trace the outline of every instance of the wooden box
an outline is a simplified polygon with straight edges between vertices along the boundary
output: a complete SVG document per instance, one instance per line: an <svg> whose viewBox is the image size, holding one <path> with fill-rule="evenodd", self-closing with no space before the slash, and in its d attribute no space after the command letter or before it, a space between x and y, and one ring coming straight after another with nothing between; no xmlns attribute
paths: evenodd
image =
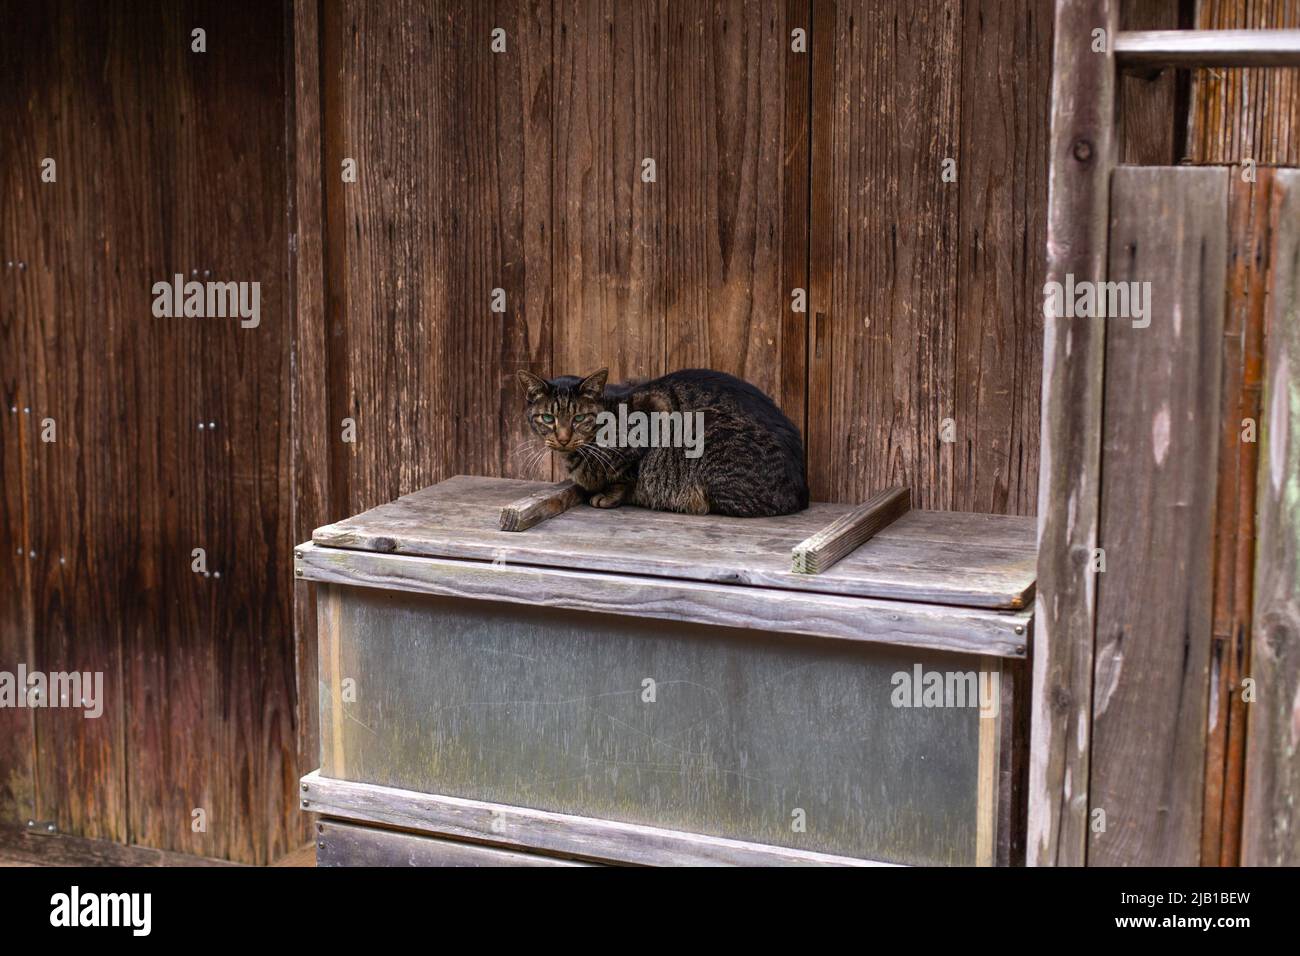
<svg viewBox="0 0 1300 956"><path fill-rule="evenodd" d="M318 584L321 768L303 780L303 807L327 817L318 852L320 863L429 862L508 864L531 852L539 865L569 861L666 864L787 863L1008 864L1020 857L1030 627L1035 558L1033 519L911 510L822 574L793 574L790 549L850 508L817 503L801 514L765 519L684 516L632 508L604 511L581 505L523 532L498 531L500 508L546 485L512 480L457 477L315 532L312 542L296 549L296 575Z"/></svg>

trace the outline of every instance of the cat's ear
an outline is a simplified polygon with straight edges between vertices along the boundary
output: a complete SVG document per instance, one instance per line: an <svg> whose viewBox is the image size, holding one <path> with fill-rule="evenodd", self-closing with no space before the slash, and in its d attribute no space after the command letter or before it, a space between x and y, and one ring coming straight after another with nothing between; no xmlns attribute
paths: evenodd
<svg viewBox="0 0 1300 956"><path fill-rule="evenodd" d="M530 404L550 393L550 385L546 380L525 369L517 369L517 379L525 391L526 399Z"/></svg>
<svg viewBox="0 0 1300 956"><path fill-rule="evenodd" d="M608 368L602 368L584 378L579 387L580 394L591 399L599 399L603 394L608 375Z"/></svg>

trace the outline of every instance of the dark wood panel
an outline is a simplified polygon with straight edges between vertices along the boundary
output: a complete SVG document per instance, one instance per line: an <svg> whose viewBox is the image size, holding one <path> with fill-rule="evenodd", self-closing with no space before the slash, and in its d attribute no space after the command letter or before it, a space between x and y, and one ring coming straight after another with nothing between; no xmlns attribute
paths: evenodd
<svg viewBox="0 0 1300 956"><path fill-rule="evenodd" d="M42 188L39 164L45 153L40 142L41 100L19 93L30 88L44 66L37 58L22 55L18 45L43 47L49 41L40 34L33 40L24 37L26 6L6 3L0 10L0 91L11 106L0 126L0 157L5 157L5 174L0 180L0 668L14 673L19 662L34 668L33 627L29 563L31 461L38 434L31 419L30 357L35 346L31 339L36 324L31 242L33 191ZM33 711L26 709L0 708L0 823L26 822L35 815L34 736Z"/></svg>
<svg viewBox="0 0 1300 956"><path fill-rule="evenodd" d="M1187 71L1164 69L1140 73L1121 73L1118 79L1118 145L1120 162L1137 165L1174 165L1180 161L1185 146L1186 108L1180 97L1188 83ZM1171 30L1180 28L1180 7L1185 6L1184 0L1120 0L1120 29L1125 30Z"/></svg>
<svg viewBox="0 0 1300 956"><path fill-rule="evenodd" d="M121 867L155 867L232 866L229 862L189 854L158 850L135 845L127 846L115 842L64 835L42 835L22 826L0 825L0 866Z"/></svg>
<svg viewBox="0 0 1300 956"><path fill-rule="evenodd" d="M38 816L62 832L260 863L286 844L285 829L297 823L292 629L289 617L288 522L288 363L285 288L283 8L271 5L252 12L211 1L179 5L35 5L22 11L22 42L12 54L31 65L15 95L30 104L36 146L58 160L58 182L35 189L20 208L32 269L28 366L33 380L32 415L56 419L59 439L33 455L32 560L36 665L46 671L75 670L104 673L105 714L93 720L70 708L36 711ZM237 319L159 318L152 315L153 284L179 273L196 279L260 283L260 326L244 330ZM191 571L191 550L206 549L210 578ZM206 29L207 52L191 52L190 30ZM206 811L206 832L190 827L196 807Z"/></svg>
<svg viewBox="0 0 1300 956"><path fill-rule="evenodd" d="M794 312L793 289L806 289L807 195L807 85L812 52L791 50L791 30L808 29L809 4L774 0L732 0L709 4L682 0L669 4L666 164L660 187L667 192L666 367L671 368L708 367L738 375L784 403L784 411L803 425L805 312Z"/></svg>
<svg viewBox="0 0 1300 956"><path fill-rule="evenodd" d="M963 4L959 205L954 418L955 444L954 506L959 510L1034 515L1038 494L1040 398L1042 363L1042 292L1045 275L1048 121L1051 68L1052 3L1048 0L980 0Z"/></svg>
<svg viewBox="0 0 1300 956"><path fill-rule="evenodd" d="M1090 833L1089 865L1196 865L1200 859L1207 702L1212 620L1212 552L1226 262L1227 170L1121 167L1112 176L1112 210L1108 280L1149 284L1149 328L1119 316L1106 321L1106 366L1099 543L1107 564L1098 577L1090 809L1105 811L1105 829Z"/></svg>
<svg viewBox="0 0 1300 956"><path fill-rule="evenodd" d="M826 315L827 329L815 328L815 349L830 356L829 381L815 374L808 405L830 419L826 431L811 430L809 456L812 497L830 500L864 500L872 491L893 485L910 485L917 508L952 508L954 501L954 446L940 441L941 422L954 415L958 183L942 182L944 159L958 160L961 11L942 1L893 6L845 1L835 4L833 97L813 123L830 122L831 179L818 187L831 191L830 221L812 221L811 232L831 231L830 301L813 301L813 310ZM814 133L814 151L824 141Z"/></svg>
<svg viewBox="0 0 1300 956"><path fill-rule="evenodd" d="M553 197L554 373L584 374L608 365L612 382L630 377L652 377L668 371L665 322L666 216L669 181L681 185L683 175L670 167L668 120L668 0L556 0L554 14ZM642 182L644 159L655 161L656 182Z"/></svg>
<svg viewBox="0 0 1300 956"><path fill-rule="evenodd" d="M290 296L292 323L291 521L293 545L308 538L313 528L340 515L331 510L331 451L337 434L330 426L325 267L324 191L321 182L323 124L320 74L322 30L319 0L295 0L287 9L286 43L288 60L286 110L286 141L292 160L286 172L290 235ZM292 587L297 709L297 765L301 776L319 765L316 601L307 588ZM310 822L307 814L297 814L301 821L297 832L304 841L310 837Z"/></svg>
<svg viewBox="0 0 1300 956"><path fill-rule="evenodd" d="M1263 431L1258 474L1258 540L1249 675L1256 681L1256 702L1251 704L1246 761L1245 805L1242 840L1242 864L1250 865L1294 866L1300 863L1300 829L1294 797L1300 788L1300 763L1296 758L1296 701L1300 693L1300 609L1297 602L1297 582L1300 578L1300 394L1300 206L1300 170L1277 171L1269 213L1275 229L1270 244L1269 304L1267 313Z"/></svg>

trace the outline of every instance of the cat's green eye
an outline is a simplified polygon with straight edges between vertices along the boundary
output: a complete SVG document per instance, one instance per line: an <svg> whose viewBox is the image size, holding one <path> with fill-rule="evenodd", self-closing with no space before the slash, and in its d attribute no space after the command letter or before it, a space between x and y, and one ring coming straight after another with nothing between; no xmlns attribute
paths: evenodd
<svg viewBox="0 0 1300 956"><path fill-rule="evenodd" d="M547 414L542 414L540 417L544 423L549 424L554 423L555 419L553 415Z"/></svg>
<svg viewBox="0 0 1300 956"><path fill-rule="evenodd" d="M584 421L590 416L586 413L582 413L573 416L572 420L574 424Z"/></svg>

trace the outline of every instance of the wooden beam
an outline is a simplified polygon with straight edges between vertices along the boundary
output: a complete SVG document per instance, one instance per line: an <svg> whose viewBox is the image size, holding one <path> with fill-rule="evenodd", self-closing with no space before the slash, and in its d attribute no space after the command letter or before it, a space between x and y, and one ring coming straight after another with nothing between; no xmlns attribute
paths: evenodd
<svg viewBox="0 0 1300 956"><path fill-rule="evenodd" d="M1300 576L1300 170L1279 170L1275 173L1272 220L1277 224L1270 251L1272 271L1266 329L1265 385L1257 497L1257 546L1250 668L1245 673L1255 681L1255 702L1250 704L1241 862L1245 865L1300 866L1300 809L1295 798L1300 789L1300 760L1297 756L1297 701L1300 697L1300 607L1296 583Z"/></svg>
<svg viewBox="0 0 1300 956"><path fill-rule="evenodd" d="M523 531L539 523L564 512L582 502L582 493L571 480L566 480L553 487L529 495L503 507L500 514L500 530L510 532Z"/></svg>
<svg viewBox="0 0 1300 956"><path fill-rule="evenodd" d="M1085 863L1095 600L1094 581L1089 565L1097 540L1104 340L1104 323L1045 314L1040 490L1038 503L1039 554L1033 653L1032 733L1029 785L1029 830L1026 862L1030 865L1081 865ZM1116 78L1112 52L1092 50L1094 29L1113 37L1117 33L1118 5L1114 0L1058 0L1055 19L1047 249L1049 282L1102 281L1106 265L1109 178L1115 161L1114 112Z"/></svg>
<svg viewBox="0 0 1300 956"><path fill-rule="evenodd" d="M1300 67L1300 30L1162 30L1158 31L1125 31L1115 35L1114 54L1122 69L1172 66L1180 68L1219 67Z"/></svg>
<svg viewBox="0 0 1300 956"><path fill-rule="evenodd" d="M892 864L721 838L686 832L413 791L324 777L316 771L302 778L301 809L315 813L456 838L598 860L647 865L699 866L773 865L888 866Z"/></svg>
<svg viewBox="0 0 1300 956"><path fill-rule="evenodd" d="M843 515L797 545L792 550L792 571L796 573L815 574L822 573L863 544L910 509L910 489L900 486L887 489L874 495L859 507Z"/></svg>
<svg viewBox="0 0 1300 956"><path fill-rule="evenodd" d="M227 867L241 864L195 855L61 833L43 834L37 828L0 824L0 865L60 867Z"/></svg>
<svg viewBox="0 0 1300 956"><path fill-rule="evenodd" d="M744 586L688 581L669 578L568 570L328 548L306 543L295 548L295 573L298 580L416 592L458 598L495 601L637 617L648 617L728 627L752 628L828 638L1016 658L1026 657L1029 611L1010 612Z"/></svg>

